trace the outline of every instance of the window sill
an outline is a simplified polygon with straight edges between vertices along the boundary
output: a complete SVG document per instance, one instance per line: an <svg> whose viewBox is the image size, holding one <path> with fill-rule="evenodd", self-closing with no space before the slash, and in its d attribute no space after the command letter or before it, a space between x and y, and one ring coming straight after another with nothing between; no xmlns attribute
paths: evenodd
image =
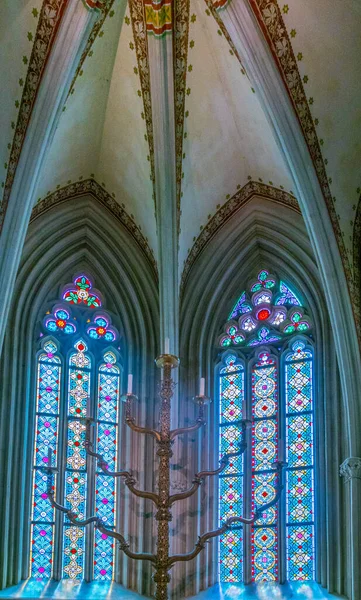
<svg viewBox="0 0 361 600"><path fill-rule="evenodd" d="M137 600L145 597L126 589L122 586L113 582L109 583L95 582L87 583L79 581L63 580L62 581L46 580L32 578L22 582L15 586L10 587L0 591L0 600L12 600L18 598L23 598L29 600L66 600L70 599L75 600L103 600L111 598L113 600Z"/></svg>
<svg viewBox="0 0 361 600"><path fill-rule="evenodd" d="M316 583L312 582L294 582L283 585L268 583L252 584L246 586L242 584L224 584L216 585L192 598L199 600L281 600L286 600L292 598L292 600L325 600L340 599L345 597L329 594L326 590Z"/></svg>
<svg viewBox="0 0 361 600"><path fill-rule="evenodd" d="M97 583L73 582L69 580L55 581L48 581L33 579L29 579L17 585L0 591L0 600L12 600L18 598L23 598L29 600L103 600L111 598L113 600L134 600L145 598L115 583ZM199 600L284 600L291 598L295 600L328 600L344 598L340 596L332 595L315 583L292 582L294 583L284 585L266 584L254 584L246 586L242 584L228 584L216 585L192 598Z"/></svg>

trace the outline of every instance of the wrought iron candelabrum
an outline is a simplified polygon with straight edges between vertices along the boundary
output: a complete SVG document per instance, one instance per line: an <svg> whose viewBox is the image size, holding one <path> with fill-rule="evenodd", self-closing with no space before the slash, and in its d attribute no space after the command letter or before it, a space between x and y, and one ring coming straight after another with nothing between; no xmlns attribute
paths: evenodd
<svg viewBox="0 0 361 600"><path fill-rule="evenodd" d="M87 454L97 460L98 467L106 476L123 479L130 492L138 497L152 500L157 510L155 517L158 523L156 554L131 552L127 541L121 533L107 528L99 517L94 516L81 521L75 513L58 503L54 497L53 478L54 469L49 460L48 477L48 496L53 507L65 514L69 522L79 527L85 527L93 523L98 530L117 541L121 550L131 559L150 561L155 570L154 579L156 585L155 600L167 600L171 568L178 562L192 560L202 551L209 540L223 534L228 530L254 524L267 509L275 505L279 499L284 486L283 479L283 470L287 463L279 462L273 464L278 473L277 486L273 500L256 508L252 517L247 519L240 516L229 517L219 528L200 535L193 550L186 554L170 555L169 524L172 519L172 507L176 502L184 500L194 495L206 477L215 476L225 470L231 459L244 453L247 446L245 436L246 430L252 423L247 420L242 420L242 440L236 452L222 456L217 469L196 473L189 489L182 493L170 494L170 460L172 456L172 446L175 438L181 434L193 432L205 425L205 406L209 399L206 395L199 395L195 399L198 405L198 415L194 424L190 426L171 430L171 401L175 385L171 371L179 366L179 358L170 354L162 354L156 360L156 365L163 370L160 392L161 403L160 412L160 422L158 430L138 426L132 414L132 404L136 397L131 392L122 397L125 401L125 422L134 432L152 435L155 439L159 461L157 493L140 490L136 487L136 480L130 471L110 471L107 463L101 455L94 451L91 430L94 419L86 418L86 439L84 443Z"/></svg>

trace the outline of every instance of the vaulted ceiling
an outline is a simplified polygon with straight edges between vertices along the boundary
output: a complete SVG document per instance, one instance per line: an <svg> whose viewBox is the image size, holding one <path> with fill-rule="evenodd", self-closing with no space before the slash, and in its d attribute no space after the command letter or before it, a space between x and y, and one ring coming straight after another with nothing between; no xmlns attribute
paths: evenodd
<svg viewBox="0 0 361 600"><path fill-rule="evenodd" d="M231 3L247 3L251 8L291 97L295 86L301 86L294 108L302 127L317 172L324 170L322 187L329 210L334 212L333 221L341 253L352 271L352 249L355 213L360 194L361 128L361 79L359 75L361 52L361 11L358 0L320 0L313 2L262 0L182 0L157 2L132 0L84 1L89 9L98 4L99 18L73 80L50 147L41 168L33 196L34 204L77 182L80 191L82 181L94 180L133 220L159 261L157 212L157 147L154 143L162 117L174 119L174 157L164 161L164 169L175 169L176 191L173 201L177 203L179 279L199 245L199 239L209 227L221 226L225 207L251 196L259 183L264 198L268 196L296 205L294 180L274 134L274 124L270 122L227 28L225 15ZM62 0L5 0L0 7L1 80L0 143L0 182L5 191L9 184L9 172L24 99L28 86L38 87L39 81L27 80L29 62L45 10L52 12ZM155 109L155 44L164 44L174 35L171 69L164 65L165 76L174 93L168 95L169 105L164 105L162 114Z"/></svg>

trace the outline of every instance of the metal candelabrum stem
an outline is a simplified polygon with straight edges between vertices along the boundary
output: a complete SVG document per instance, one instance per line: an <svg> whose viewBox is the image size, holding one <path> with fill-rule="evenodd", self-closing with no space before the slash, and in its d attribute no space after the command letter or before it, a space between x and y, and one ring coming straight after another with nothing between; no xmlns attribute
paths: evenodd
<svg viewBox="0 0 361 600"><path fill-rule="evenodd" d="M172 369L178 368L179 360L175 355L163 354L156 359L156 365L164 371L160 391L161 400L159 430L142 427L136 424L132 412L132 404L136 396L129 393L122 397L125 401L125 422L134 432L152 435L156 441L159 460L157 493L140 490L136 487L136 480L130 471L110 471L107 463L101 455L93 450L93 444L91 440L91 427L94 422L93 418L86 418L86 438L84 444L87 454L97 460L98 466L106 476L116 478L121 477L130 491L136 496L152 500L157 509L155 517L157 521L157 554L135 553L129 549L129 545L122 534L105 527L100 518L94 516L84 520L79 520L76 514L55 501L53 486L53 473L56 469L52 468L50 462L48 470L48 497L53 507L65 514L70 522L79 527L84 527L92 523L101 532L118 541L120 549L131 559L150 561L155 570L154 579L156 586L155 600L167 600L170 577L169 572L175 563L192 560L202 551L209 540L221 535L231 528L241 528L245 525L252 525L262 517L263 512L277 503L284 487L284 469L288 464L281 462L273 463L278 474L275 496L272 501L256 508L253 516L248 519L239 516L230 518L217 529L201 535L193 550L188 553L180 555L169 555L169 524L172 519L171 507L175 502L183 500L193 495L207 477L219 474L227 467L231 459L244 453L247 447L245 434L252 421L242 420L242 439L237 451L223 456L215 469L196 473L189 489L184 492L170 495L170 462L172 455L172 445L176 436L195 431L205 425L205 404L210 400L205 396L197 396L195 400L198 406L198 415L194 425L171 430L171 405L175 384L172 378Z"/></svg>

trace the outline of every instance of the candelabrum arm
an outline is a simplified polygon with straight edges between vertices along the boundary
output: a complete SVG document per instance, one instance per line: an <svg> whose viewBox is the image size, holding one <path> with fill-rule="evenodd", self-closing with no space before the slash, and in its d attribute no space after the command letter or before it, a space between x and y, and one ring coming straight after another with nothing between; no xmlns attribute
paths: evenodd
<svg viewBox="0 0 361 600"><path fill-rule="evenodd" d="M161 439L160 433L157 431L152 429L139 426L135 424L135 420L134 418L130 416L126 416L125 421L126 424L134 431L138 433L147 434L149 434L153 436L158 441L162 440Z"/></svg>
<svg viewBox="0 0 361 600"><path fill-rule="evenodd" d="M283 469L288 464L281 462L276 463L276 468L279 480L273 500L257 508L253 516L248 519L241 517L231 517L225 521L223 525L217 529L204 534L198 538L198 540L192 552L180 555L175 555L170 557L168 563L169 568L173 566L176 562L189 561L196 557L204 548L206 543L211 539L219 536L226 532L233 524L238 523L243 527L243 525L252 525L261 517L263 512L275 505L278 501L284 487L283 480Z"/></svg>
<svg viewBox="0 0 361 600"><path fill-rule="evenodd" d="M198 416L194 424L189 426L175 429L170 432L170 439L173 440L177 436L184 433L190 433L196 431L206 424L204 413L204 408L205 404L204 399L206 397L199 397L198 406Z"/></svg>
<svg viewBox="0 0 361 600"><path fill-rule="evenodd" d="M70 522L77 526L84 527L89 524L98 520L98 518L94 516L84 520L79 520L76 513L72 512L72 511L56 502L54 496L54 492L52 488L52 477L48 475L48 482L47 491L48 497L52 506L56 509L64 513ZM52 473L52 470L48 470Z"/></svg>
<svg viewBox="0 0 361 600"><path fill-rule="evenodd" d="M157 441L161 441L161 437L160 432L153 429L139 426L135 423L135 420L131 413L133 400L138 398L131 393L128 393L121 397L125 402L125 424L130 427L134 431L138 433L147 434L152 435Z"/></svg>
<svg viewBox="0 0 361 600"><path fill-rule="evenodd" d="M154 555L146 553L135 553L129 550L129 543L125 539L123 535L117 532L110 530L102 525L101 521L99 519L95 526L102 533L106 534L106 535L115 539L119 542L119 546L122 551L130 558L137 560L148 560L155 564L156 558Z"/></svg>
<svg viewBox="0 0 361 600"><path fill-rule="evenodd" d="M193 495L204 481L204 478L220 474L227 466L229 462L232 457L236 457L242 455L245 451L247 446L245 441L239 444L239 452L226 454L221 458L219 468L211 471L204 471L196 473L191 487L187 490L183 492L170 496L170 502L171 506L174 502L185 499Z"/></svg>
<svg viewBox="0 0 361 600"><path fill-rule="evenodd" d="M114 471L116 472L109 471L107 463L101 454L91 451L92 444L87 435L85 443L84 444L87 454L97 459L98 466L104 474L114 478L123 477L125 484L132 493L138 497L152 500L158 508L159 502L158 495L153 493L137 489L135 486L136 481L133 475L128 471Z"/></svg>
<svg viewBox="0 0 361 600"><path fill-rule="evenodd" d="M53 469L49 469L47 493L52 506L56 509L64 513L71 523L79 527L84 527L90 523L94 523L96 528L101 532L115 539L119 542L120 549L130 558L138 560L148 560L155 563L156 559L155 555L144 553L135 553L129 550L129 544L125 539L123 535L110 529L106 528L99 517L93 516L83 520L79 520L76 514L69 510L64 506L56 502L54 498L54 493L52 487L52 473Z"/></svg>

